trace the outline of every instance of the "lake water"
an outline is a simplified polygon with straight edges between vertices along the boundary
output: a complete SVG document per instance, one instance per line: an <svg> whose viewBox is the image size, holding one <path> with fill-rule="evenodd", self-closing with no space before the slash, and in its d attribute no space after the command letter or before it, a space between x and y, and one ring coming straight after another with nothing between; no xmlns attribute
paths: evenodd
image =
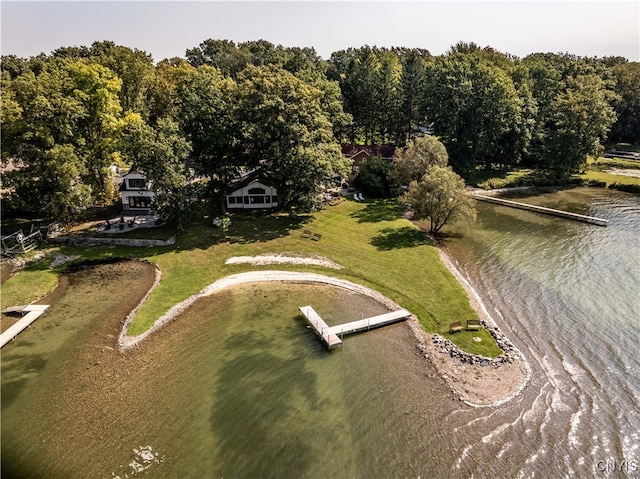
<svg viewBox="0 0 640 479"><path fill-rule="evenodd" d="M455 231L463 236L449 241L449 249L500 325L529 360L533 368L533 379L523 398L505 408L519 411L514 421L503 420L487 438L486 445L492 446L496 464L503 464L516 453L517 459L508 476L569 477L638 477L640 469L640 294L640 197L598 189L578 188L523 198L523 202L562 209L608 219L609 227L600 227L498 206L480 204L479 224Z"/></svg>
<svg viewBox="0 0 640 479"><path fill-rule="evenodd" d="M562 207L610 219L610 227L604 228L481 203L478 223L454 234L446 244L461 270L470 278L491 314L532 364L533 380L519 397L497 408L472 408L458 401L438 378L433 367L418 354L410 327L401 324L345 338L343 350L325 352L297 312L299 306L310 304L330 325L384 312L382 305L337 288L302 285L255 285L233 288L197 302L188 312L125 355L112 350L122 315L110 305L97 303L66 329L64 324L87 293L70 287L48 314L2 351L2 477L82 478L269 477L637 477L640 421L639 303L640 203L638 197L599 190L578 189L524 199L542 205ZM78 281L102 285L94 275L108 281L99 268L79 273ZM142 284L145 277L141 271L133 284ZM108 297L124 294L115 288Z"/></svg>

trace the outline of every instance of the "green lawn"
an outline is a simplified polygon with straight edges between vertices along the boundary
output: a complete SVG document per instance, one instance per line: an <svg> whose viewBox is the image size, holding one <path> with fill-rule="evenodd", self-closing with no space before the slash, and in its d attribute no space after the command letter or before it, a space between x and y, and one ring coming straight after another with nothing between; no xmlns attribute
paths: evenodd
<svg viewBox="0 0 640 479"><path fill-rule="evenodd" d="M621 189L629 185L633 188L640 188L640 178L627 175L616 174L604 170L621 169L634 169L640 171L640 162L631 160L600 158L596 160L589 158L586 171L573 176L574 179L583 184ZM479 170L467 179L468 183L487 190L523 186L548 185L555 184L539 172L527 169L515 169L510 171L489 171ZM635 189L630 190L626 191L635 191Z"/></svg>
<svg viewBox="0 0 640 479"><path fill-rule="evenodd" d="M596 159L590 157L587 162L588 168L593 169L625 168L632 169L640 169L640 161L624 159L622 158L610 158L600 157Z"/></svg>
<svg viewBox="0 0 640 479"><path fill-rule="evenodd" d="M613 185L635 185L640 187L640 178L626 175L613 174L610 170L617 169L636 170L640 173L640 162L636 161L617 158L605 158L601 157L596 159L590 157L587 164L587 170L583 173L577 176L584 181L594 183L599 183L610 187Z"/></svg>
<svg viewBox="0 0 640 479"><path fill-rule="evenodd" d="M42 260L21 271L8 280L3 283L1 287L1 300L3 309L10 306L25 305L42 298L50 293L56 286L58 281L56 272L49 269L44 265L48 261ZM52 261L49 259L48 264Z"/></svg>
<svg viewBox="0 0 640 479"><path fill-rule="evenodd" d="M534 174L534 170L523 168L518 168L511 170L494 170L476 169L467 179L468 183L483 189L494 189L518 186L522 186L526 184L529 177Z"/></svg>
<svg viewBox="0 0 640 479"><path fill-rule="evenodd" d="M635 177L623 175L618 175L603 171L589 170L584 173L577 176L588 182L594 182L603 183L609 186L614 184L631 185L636 185L640 186L640 177Z"/></svg>
<svg viewBox="0 0 640 479"><path fill-rule="evenodd" d="M175 246L156 249L63 247L64 254L80 254L85 258L95 259L119 256L146 259L158 265L162 273L162 281L138 312L130 328L130 334L138 334L149 328L155 320L173 306L218 279L230 274L257 269L282 269L317 272L343 278L375 289L414 313L427 331L440 333L467 351L494 357L501 352L487 331L448 334L450 322L477 318L463 289L438 258L438 252L422 232L400 216L401 212L393 200L366 203L347 201L311 215L293 216L278 214L245 213L233 215L227 241L222 241L221 232L207 223L192 226L180 235ZM264 254L267 253L293 253L325 256L343 266L342 270L329 270L317 267L280 265L274 266L225 265L225 260L234 256ZM323 235L319 241L303 237L303 229ZM484 341L477 343L472 341L473 336L481 336Z"/></svg>

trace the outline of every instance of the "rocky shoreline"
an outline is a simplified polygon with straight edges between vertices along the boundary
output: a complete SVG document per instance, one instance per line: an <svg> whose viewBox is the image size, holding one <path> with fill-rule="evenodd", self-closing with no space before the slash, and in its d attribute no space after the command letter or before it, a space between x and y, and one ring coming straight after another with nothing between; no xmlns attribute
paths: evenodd
<svg viewBox="0 0 640 479"><path fill-rule="evenodd" d="M459 359L461 363L483 366L490 366L496 368L503 364L508 363L512 364L520 359L519 353L505 335L495 326L490 325L487 321L481 320L482 326L489 332L503 352L502 354L494 358L487 358L480 355L471 354L464 351L459 348L449 340L435 333L432 337L432 342L440 353L447 354L452 358Z"/></svg>
<svg viewBox="0 0 640 479"><path fill-rule="evenodd" d="M488 407L501 405L519 395L531 380L531 368L525 357L501 330L485 306L477 292L457 268L445 249L435 241L441 260L466 291L471 306L479 315L482 325L494 338L504 353L495 358L488 358L463 351L450 341L439 335L432 335L422 346L423 353L430 356L441 377L460 398L466 404L476 407Z"/></svg>

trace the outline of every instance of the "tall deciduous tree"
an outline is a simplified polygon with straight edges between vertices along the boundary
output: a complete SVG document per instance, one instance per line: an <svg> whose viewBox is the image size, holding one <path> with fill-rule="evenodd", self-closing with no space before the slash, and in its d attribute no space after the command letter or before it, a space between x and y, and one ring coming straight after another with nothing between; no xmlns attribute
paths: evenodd
<svg viewBox="0 0 640 479"><path fill-rule="evenodd" d="M156 122L158 119L168 117L173 118L177 118L180 106L177 96L177 90L178 86L186 76L195 71L195 68L189 64L186 60L179 58L172 58L163 60L156 65L154 76L147 92L147 99L149 112L149 116L148 120L152 123Z"/></svg>
<svg viewBox="0 0 640 479"><path fill-rule="evenodd" d="M233 97L235 86L234 80L224 78L216 68L204 65L183 76L176 89L178 116L183 129L192 144L194 164L199 174L208 176L212 183L216 178L225 183L237 174L237 166L234 151L237 135L232 122Z"/></svg>
<svg viewBox="0 0 640 479"><path fill-rule="evenodd" d="M615 113L607 100L607 92L604 88L602 80L597 75L587 75L568 80L568 87L565 91L558 95L552 105L552 111L543 131L545 145L540 165L554 172L557 176L562 177L579 171L586 165L587 155L599 156L602 152L603 148L600 142L604 139L615 119Z"/></svg>
<svg viewBox="0 0 640 479"><path fill-rule="evenodd" d="M321 106L321 91L303 82L290 73L275 67L249 67L238 76L235 119L240 132L245 158L245 166L260 167L271 183L277 188L281 205L288 208L310 209L317 205L318 192L321 185L335 173L346 173L347 163L333 135L332 126Z"/></svg>
<svg viewBox="0 0 640 479"><path fill-rule="evenodd" d="M409 185L412 181L419 181L426 173L428 168L433 165L444 167L448 165L448 154L444 145L434 136L426 135L428 136L417 137L407 144L405 148L397 148L393 157L393 169L390 174L392 180L396 187Z"/></svg>
<svg viewBox="0 0 640 479"><path fill-rule="evenodd" d="M428 219L430 223L430 230L431 234L437 234L445 224L462 219L475 219L476 215L474 200L466 193L464 180L448 167L433 165L427 169L426 174L418 181L413 181L409 186L407 193L403 196L403 200L409 203L414 212L414 218L421 220Z"/></svg>
<svg viewBox="0 0 640 479"><path fill-rule="evenodd" d="M293 73L305 70L324 71L324 63L313 48L285 47L264 40L250 41L236 44L234 41L207 39L197 47L187 50L186 56L188 61L195 67L206 65L218 68L224 76L236 79L237 75L248 65L261 66L269 65L279 67Z"/></svg>
<svg viewBox="0 0 640 479"><path fill-rule="evenodd" d="M115 193L107 168L113 160L115 151L114 137L121 112L118 97L121 82L109 69L86 60L51 59L39 63L36 72L28 70L11 81L3 77L3 96L7 95L8 114L2 117L2 159L14 158L18 168L4 178L7 186L12 190L17 203L27 210L44 213L50 216L68 217L96 201L109 201ZM56 166L60 168L59 176L55 174ZM74 208L67 207L75 202Z"/></svg>
<svg viewBox="0 0 640 479"><path fill-rule="evenodd" d="M144 172L151 185L155 195L155 202L154 209L182 227L183 222L189 218L191 209L191 198L195 192L189 180L186 162L191 152L191 145L184 137L177 123L168 118L161 119L153 126L146 124L139 114L130 113L124 118L121 126L120 143L120 151L124 159L130 162L132 170L138 170Z"/></svg>
<svg viewBox="0 0 640 479"><path fill-rule="evenodd" d="M619 95L614 104L617 116L617 122L612 126L611 133L611 137L616 141L621 142L640 143L640 62L622 62L612 67L616 80L615 92Z"/></svg>
<svg viewBox="0 0 640 479"><path fill-rule="evenodd" d="M605 70L605 64L565 54L535 54L523 59L523 65L528 69L532 93L537 105L536 123L530 150L529 161L533 166L547 170L560 177L564 177L581 169L586 163L588 154L598 155L602 148L600 143L606 136L615 119L615 113L609 104L615 102L615 95L610 89L609 82L613 80Z"/></svg>
<svg viewBox="0 0 640 479"><path fill-rule="evenodd" d="M316 88L322 92L320 102L325 115L333 125L333 130L335 138L339 140L346 137L353 120L352 115L344 111L342 94L338 82L328 79L324 73L313 70L301 70L296 73L295 76L310 85Z"/></svg>
<svg viewBox="0 0 640 479"><path fill-rule="evenodd" d="M110 69L120 79L122 83L119 93L120 104L124 111L132 111L142 114L144 118L148 117L147 92L153 80L154 72L153 60L150 54L143 51L116 44L111 41L94 42L90 47L64 47L56 49L51 56L58 58L86 59L104 66Z"/></svg>
<svg viewBox="0 0 640 479"><path fill-rule="evenodd" d="M446 146L451 158L451 165L455 171L462 173L467 172L480 165L490 168L493 162L501 162L501 156L505 143L518 140L518 136L513 134L515 128L523 123L521 112L522 102L514 86L512 79L502 70L475 53L454 53L448 57L440 58L428 67L424 104L426 116L435 123L435 131Z"/></svg>
<svg viewBox="0 0 640 479"><path fill-rule="evenodd" d="M74 141L77 155L83 159L88 173L86 181L92 188L97 201L109 201L113 195L113 185L108 169L114 158L116 133L122 110L117 96L121 85L120 79L105 67L94 63L76 61L67 63L64 68L68 73L72 83L67 88L68 95L79 102L84 112L75 124Z"/></svg>
<svg viewBox="0 0 640 479"><path fill-rule="evenodd" d="M189 63L195 67L206 65L214 66L220 70L224 76L230 76L234 78L240 71L244 69L249 62L248 53L240 52L234 42L229 40L221 40L209 39L202 42L199 46L187 50L186 57Z"/></svg>

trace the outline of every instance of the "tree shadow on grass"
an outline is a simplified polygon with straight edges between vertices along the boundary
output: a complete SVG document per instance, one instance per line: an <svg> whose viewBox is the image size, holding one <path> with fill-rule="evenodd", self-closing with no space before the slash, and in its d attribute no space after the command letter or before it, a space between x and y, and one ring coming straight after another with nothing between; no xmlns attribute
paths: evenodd
<svg viewBox="0 0 640 479"><path fill-rule="evenodd" d="M392 221L402 217L403 210L401 205L399 205L396 199L383 199L381 200L375 200L371 203L367 203L366 207L351 214L351 216L358 219L358 223L372 223L384 221Z"/></svg>
<svg viewBox="0 0 640 479"><path fill-rule="evenodd" d="M423 231L409 226L399 228L386 228L382 230L380 235L372 239L371 244L379 250L386 251L402 248L411 248L422 245L434 245L429 238Z"/></svg>
<svg viewBox="0 0 640 479"><path fill-rule="evenodd" d="M246 215L241 215L237 214L232 217L232 223L227 234L228 240L232 243L249 243L263 241L269 241L289 235L293 231L300 229L305 224L311 221L312 217L308 215L271 214L267 215L258 213Z"/></svg>
<svg viewBox="0 0 640 479"><path fill-rule="evenodd" d="M284 237L301 228L313 218L309 215L293 215L278 213L250 212L235 213L230 216L231 222L225 237L221 228L212 225L212 219L207 219L207 223L189 227L178 236L178 246L182 249L206 249L215 244L226 241L232 244L240 244L270 241L279 238Z"/></svg>

